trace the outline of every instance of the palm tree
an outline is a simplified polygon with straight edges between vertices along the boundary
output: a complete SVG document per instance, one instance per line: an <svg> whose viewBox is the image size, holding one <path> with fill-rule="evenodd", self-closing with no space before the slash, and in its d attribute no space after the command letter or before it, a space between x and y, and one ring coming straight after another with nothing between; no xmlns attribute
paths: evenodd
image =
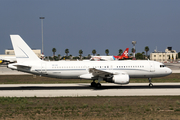
<svg viewBox="0 0 180 120"><path fill-rule="evenodd" d="M109 52L108 48L107 50L106 48L105 52L108 57Z"/></svg>
<svg viewBox="0 0 180 120"><path fill-rule="evenodd" d="M144 56L145 52L142 52L143 58L144 60Z"/></svg>
<svg viewBox="0 0 180 120"><path fill-rule="evenodd" d="M58 54L58 58L60 61L61 56L62 55Z"/></svg>
<svg viewBox="0 0 180 120"><path fill-rule="evenodd" d="M147 56L147 52L149 51L149 47L147 45L145 48L146 54L146 58Z"/></svg>
<svg viewBox="0 0 180 120"><path fill-rule="evenodd" d="M90 53L89 55L88 53L88 59L92 58L91 57Z"/></svg>
<svg viewBox="0 0 180 120"><path fill-rule="evenodd" d="M96 49L92 50L92 54L95 55L96 54L96 50L94 50Z"/></svg>
<svg viewBox="0 0 180 120"><path fill-rule="evenodd" d="M133 54L133 60L137 59L135 57L135 52L136 52L135 48L132 48L131 50Z"/></svg>
<svg viewBox="0 0 180 120"><path fill-rule="evenodd" d="M52 50L53 54L53 58L55 56L56 48L54 48Z"/></svg>
<svg viewBox="0 0 180 120"><path fill-rule="evenodd" d="M83 52L82 50L79 50L79 51L80 56L79 54L80 58L81 59Z"/></svg>
<svg viewBox="0 0 180 120"><path fill-rule="evenodd" d="M69 50L70 49L65 49L66 56L68 56Z"/></svg>
<svg viewBox="0 0 180 120"><path fill-rule="evenodd" d="M119 57L123 52L123 50L121 49L119 49Z"/></svg>
<svg viewBox="0 0 180 120"><path fill-rule="evenodd" d="M72 59L72 55L70 53L69 57L70 55L70 59Z"/></svg>

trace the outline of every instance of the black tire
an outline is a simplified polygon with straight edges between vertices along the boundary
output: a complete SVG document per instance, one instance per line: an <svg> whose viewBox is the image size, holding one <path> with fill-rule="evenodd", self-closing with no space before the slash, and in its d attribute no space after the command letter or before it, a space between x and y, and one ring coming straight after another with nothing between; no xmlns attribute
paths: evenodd
<svg viewBox="0 0 180 120"><path fill-rule="evenodd" d="M96 88L101 88L101 84L99 83L97 83L96 86Z"/></svg>
<svg viewBox="0 0 180 120"><path fill-rule="evenodd" d="M151 83L150 82L149 87L153 87L153 84Z"/></svg>
<svg viewBox="0 0 180 120"><path fill-rule="evenodd" d="M91 87L96 87L96 83L95 82L91 82Z"/></svg>

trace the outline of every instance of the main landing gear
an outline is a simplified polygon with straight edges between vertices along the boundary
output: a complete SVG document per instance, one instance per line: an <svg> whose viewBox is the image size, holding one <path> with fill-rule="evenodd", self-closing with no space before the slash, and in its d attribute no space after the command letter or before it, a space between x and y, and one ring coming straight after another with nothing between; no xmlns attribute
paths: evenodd
<svg viewBox="0 0 180 120"><path fill-rule="evenodd" d="M91 87L101 88L101 84L100 83L96 83L94 79L92 83L91 82Z"/></svg>
<svg viewBox="0 0 180 120"><path fill-rule="evenodd" d="M151 78L148 78L149 82L149 87L153 87L153 84L151 82Z"/></svg>

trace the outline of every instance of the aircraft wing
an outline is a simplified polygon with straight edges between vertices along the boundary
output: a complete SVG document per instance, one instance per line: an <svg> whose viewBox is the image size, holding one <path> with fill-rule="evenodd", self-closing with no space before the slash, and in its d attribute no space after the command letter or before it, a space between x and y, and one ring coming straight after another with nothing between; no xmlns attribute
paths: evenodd
<svg viewBox="0 0 180 120"><path fill-rule="evenodd" d="M95 77L100 76L101 77L105 77L107 75L113 75L114 73L108 71L100 70L99 70L95 68L89 68L89 73L90 73Z"/></svg>
<svg viewBox="0 0 180 120"><path fill-rule="evenodd" d="M118 75L126 72L120 71L122 72L118 71L114 71L112 72L109 70L101 70L94 68L89 68L89 73L87 74L83 74L78 77L85 79L90 79L95 78L93 79L98 79L98 77L105 78L112 78L113 75Z"/></svg>

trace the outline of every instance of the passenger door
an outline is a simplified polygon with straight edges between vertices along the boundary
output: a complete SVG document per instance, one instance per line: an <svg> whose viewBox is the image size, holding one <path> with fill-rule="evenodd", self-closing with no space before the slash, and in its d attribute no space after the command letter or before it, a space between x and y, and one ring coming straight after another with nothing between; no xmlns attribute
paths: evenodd
<svg viewBox="0 0 180 120"><path fill-rule="evenodd" d="M41 74L47 74L46 65L45 61L44 63L43 61L41 64Z"/></svg>
<svg viewBox="0 0 180 120"><path fill-rule="evenodd" d="M150 72L154 72L155 71L155 67L153 62L150 62Z"/></svg>

